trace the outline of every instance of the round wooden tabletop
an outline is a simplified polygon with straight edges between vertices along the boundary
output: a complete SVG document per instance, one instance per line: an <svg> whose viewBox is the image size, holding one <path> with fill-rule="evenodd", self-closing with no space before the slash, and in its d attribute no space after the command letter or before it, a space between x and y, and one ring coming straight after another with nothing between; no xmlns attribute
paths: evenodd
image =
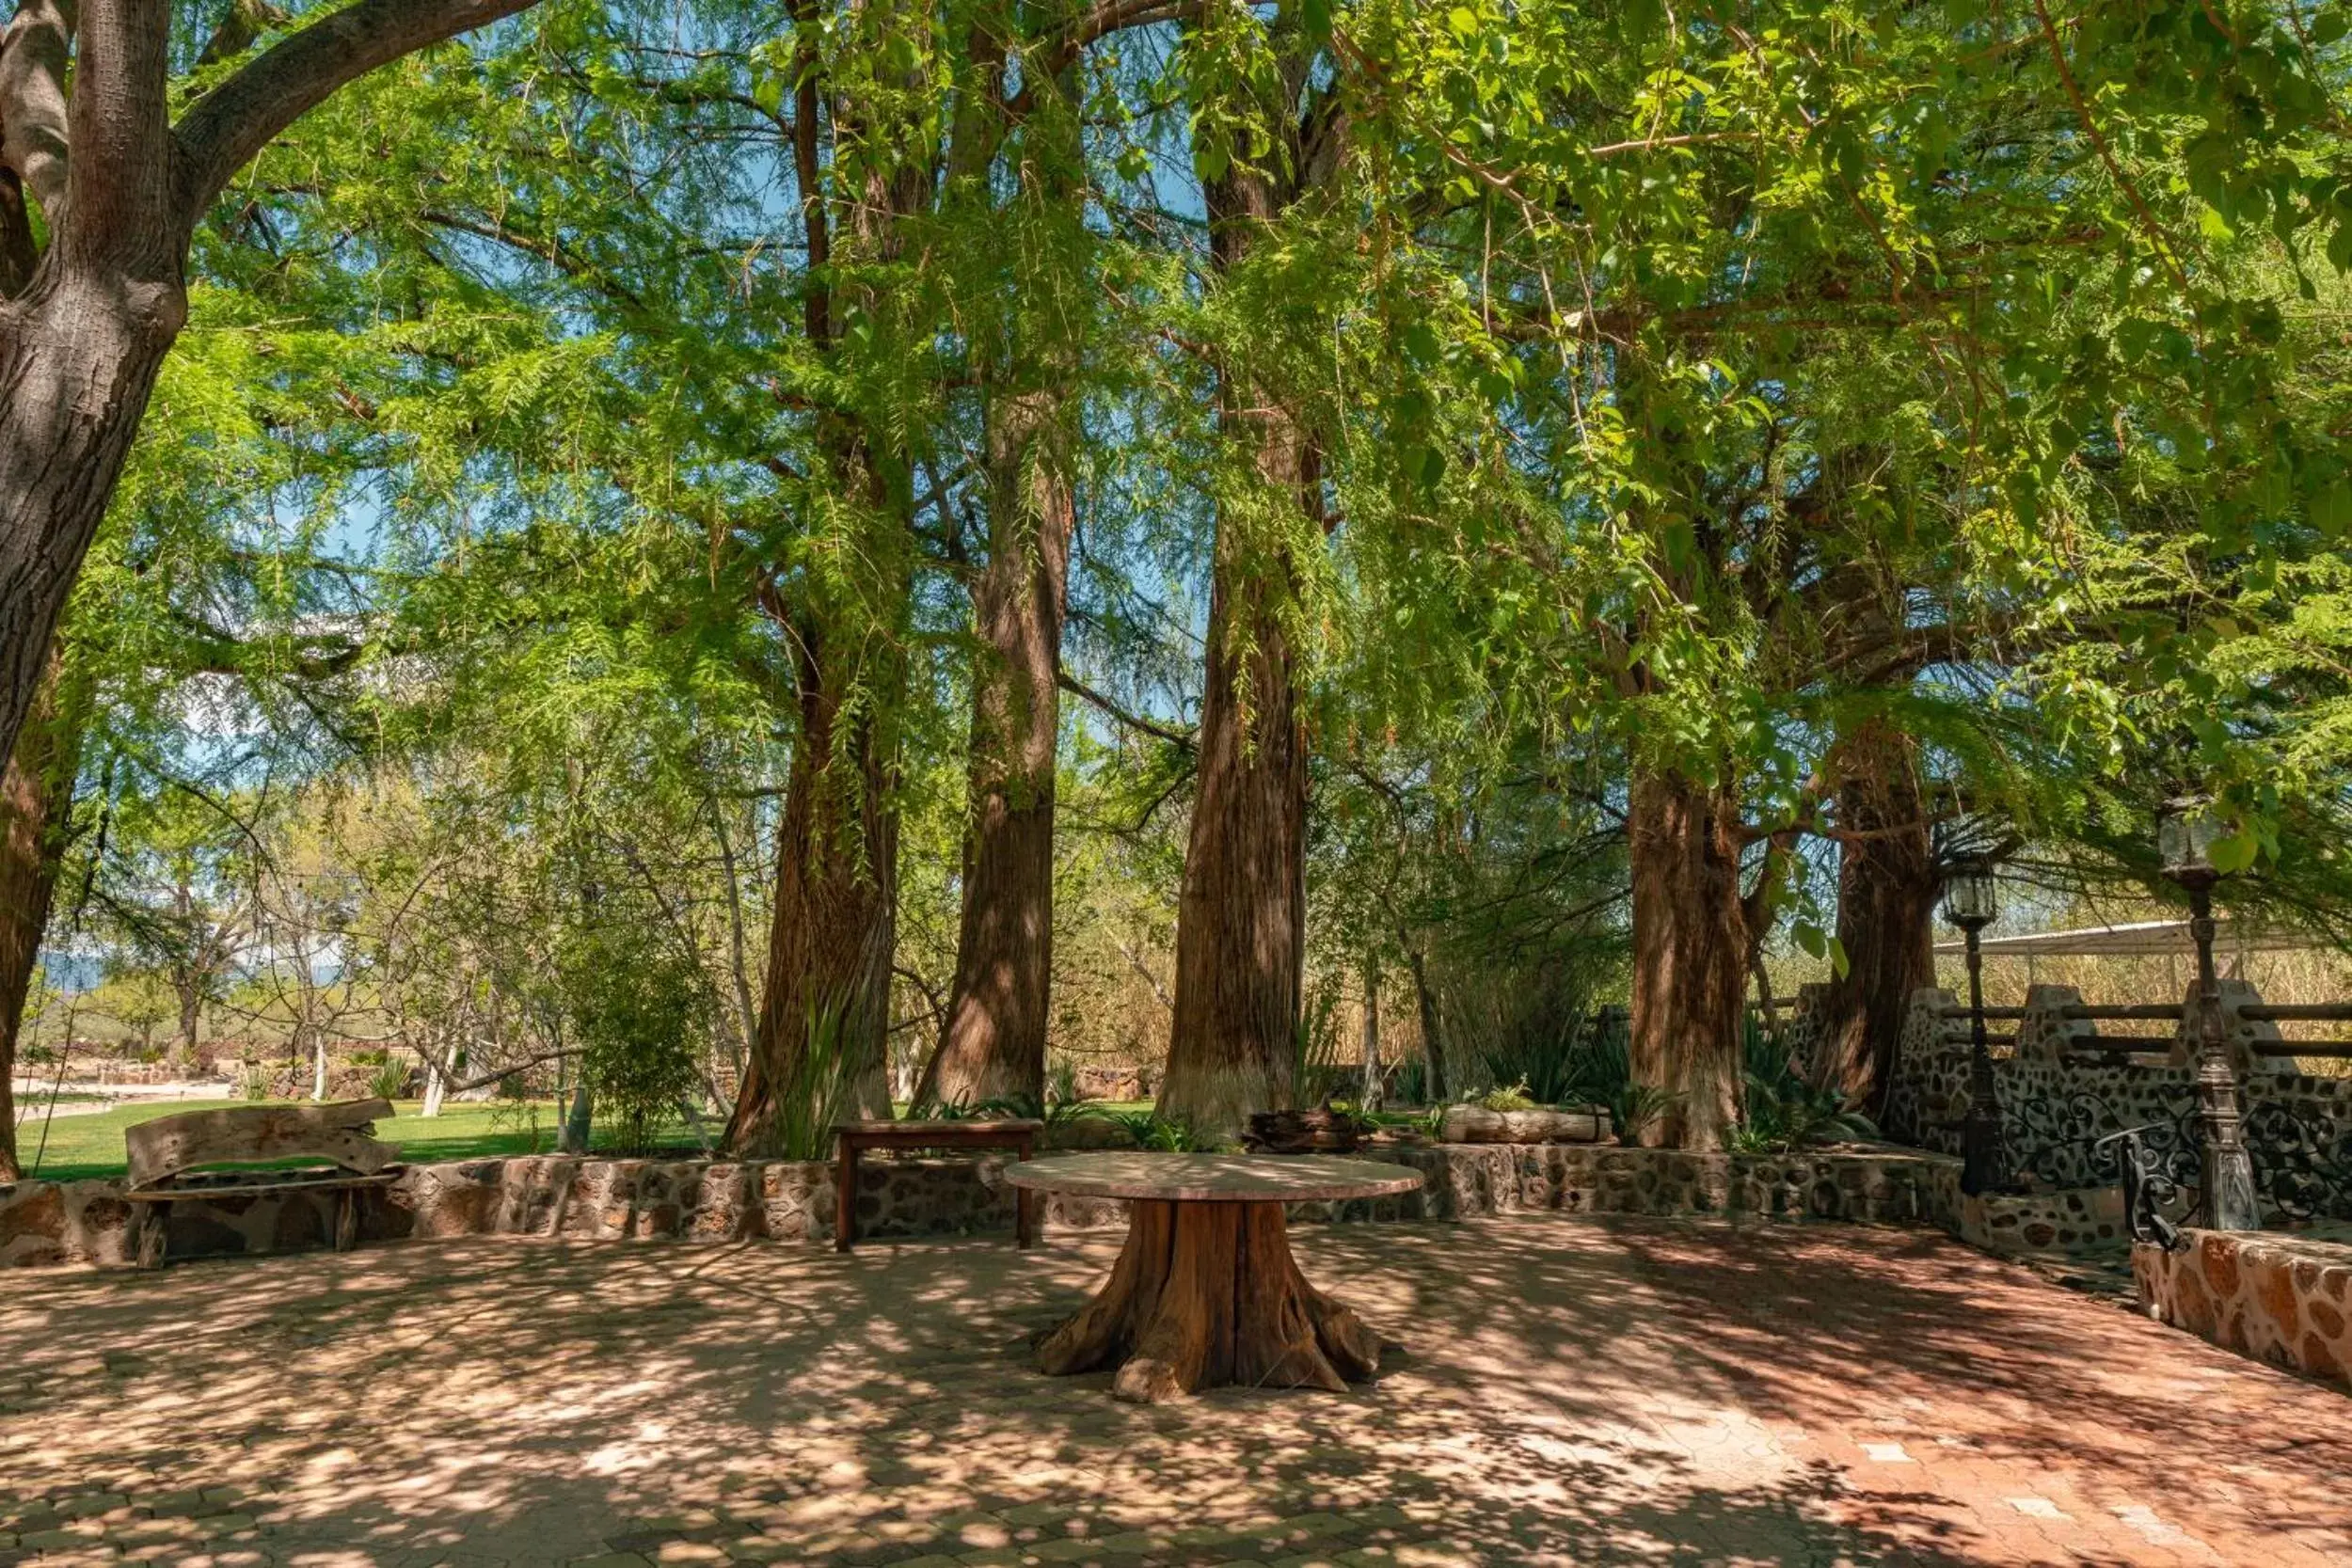
<svg viewBox="0 0 2352 1568"><path fill-rule="evenodd" d="M1006 1166L1003 1179L1016 1187L1082 1196L1184 1202L1276 1202L1332 1200L1396 1195L1420 1189L1423 1182L1420 1171L1386 1163L1311 1156L1265 1156L1130 1152L1055 1156Z"/></svg>

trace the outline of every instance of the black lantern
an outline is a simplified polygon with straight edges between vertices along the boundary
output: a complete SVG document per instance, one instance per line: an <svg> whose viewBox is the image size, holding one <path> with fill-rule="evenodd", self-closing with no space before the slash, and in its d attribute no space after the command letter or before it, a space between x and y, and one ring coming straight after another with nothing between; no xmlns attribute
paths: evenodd
<svg viewBox="0 0 2352 1568"><path fill-rule="evenodd" d="M1947 922L1972 935L1993 922L1997 914L1996 882L1990 864L1980 860L1970 860L1954 866L1947 874L1943 900L1943 914Z"/></svg>
<svg viewBox="0 0 2352 1568"><path fill-rule="evenodd" d="M2210 858L2212 845L2221 834L2221 824L2208 797L2189 794L2169 799L2157 809L2158 847L2164 877L2185 889L2211 888L2220 878Z"/></svg>
<svg viewBox="0 0 2352 1568"><path fill-rule="evenodd" d="M2196 1040L2201 1132L2201 1178L2205 1223L2212 1228L2225 1230L2260 1229L2261 1220L2249 1154L2244 1142L2242 1102L2234 1069L2229 1059L2213 950L2215 926L2211 911L2211 890L2223 875L2213 863L2210 850L2225 827L2208 796L2184 795L2166 800L2157 813L2157 844L2164 876L2187 893L2191 907L2190 931L2198 958L2198 991L2192 1037Z"/></svg>
<svg viewBox="0 0 2352 1568"><path fill-rule="evenodd" d="M1993 866L1979 858L1958 863L1946 873L1943 917L1964 933L1971 1022L1971 1047L1968 1108L1963 1126L1963 1192L1974 1196L1999 1190L2009 1184L1999 1107L1984 1015L1979 934L1997 916L1997 895Z"/></svg>

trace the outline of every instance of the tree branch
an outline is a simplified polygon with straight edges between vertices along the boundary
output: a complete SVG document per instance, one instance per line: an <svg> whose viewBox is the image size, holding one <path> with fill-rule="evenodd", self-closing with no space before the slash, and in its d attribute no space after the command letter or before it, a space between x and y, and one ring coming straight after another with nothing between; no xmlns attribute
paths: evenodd
<svg viewBox="0 0 2352 1568"><path fill-rule="evenodd" d="M66 205L68 144L67 71L78 18L72 0L20 0L13 19L0 35L0 161L40 207L53 235L60 228Z"/></svg>
<svg viewBox="0 0 2352 1568"><path fill-rule="evenodd" d="M1187 750L1195 745L1195 736L1192 732L1177 730L1136 715L1063 670L1057 670L1057 682L1062 689L1077 696L1125 726L1150 734Z"/></svg>
<svg viewBox="0 0 2352 1568"><path fill-rule="evenodd" d="M172 133L178 154L175 173L181 220L190 228L231 177L281 132L344 85L378 68L441 40L527 8L532 0L362 0L300 29L262 55L192 106Z"/></svg>

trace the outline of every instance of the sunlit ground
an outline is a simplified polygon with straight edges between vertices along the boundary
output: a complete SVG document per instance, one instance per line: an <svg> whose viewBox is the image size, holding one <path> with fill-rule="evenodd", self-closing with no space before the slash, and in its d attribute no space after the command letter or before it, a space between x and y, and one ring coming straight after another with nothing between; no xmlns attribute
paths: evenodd
<svg viewBox="0 0 2352 1568"><path fill-rule="evenodd" d="M1307 1273L1403 1344L1379 1380L1346 1396L1228 1390L1158 1408L1115 1403L1105 1375L1049 1381L1028 1369L1022 1338L1077 1306L1109 1266L1113 1241L1058 1242L1026 1256L995 1240L818 1250L491 1240L179 1265L160 1274L22 1274L0 1308L0 1558L40 1547L196 1565L656 1562L1017 1563L1874 1562L2320 1563L2352 1561L2352 1402L1916 1231L1524 1218L1450 1225L1300 1228L1296 1246Z"/></svg>

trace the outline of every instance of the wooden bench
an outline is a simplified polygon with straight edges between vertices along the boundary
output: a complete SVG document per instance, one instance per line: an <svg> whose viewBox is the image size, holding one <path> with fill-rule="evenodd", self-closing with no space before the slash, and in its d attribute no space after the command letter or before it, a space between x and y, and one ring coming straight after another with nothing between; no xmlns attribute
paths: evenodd
<svg viewBox="0 0 2352 1568"><path fill-rule="evenodd" d="M125 1131L134 1250L140 1268L159 1268L166 1259L166 1205L317 1190L337 1192L334 1249L349 1250L357 1241L358 1189L389 1185L399 1178L398 1148L370 1137L374 1120L393 1114L389 1101L372 1099L315 1105L234 1107L159 1117ZM325 1160L329 1164L281 1168L205 1170L199 1167L294 1160Z"/></svg>
<svg viewBox="0 0 2352 1568"><path fill-rule="evenodd" d="M1041 1120L1009 1119L952 1121L855 1121L835 1124L839 1158L835 1250L850 1252L855 1238L855 1196L859 1154L865 1149L1009 1149L1023 1162L1032 1159L1036 1136L1044 1130ZM1034 1195L1025 1189L1016 1191L1016 1236L1019 1248L1032 1247L1035 1237Z"/></svg>

